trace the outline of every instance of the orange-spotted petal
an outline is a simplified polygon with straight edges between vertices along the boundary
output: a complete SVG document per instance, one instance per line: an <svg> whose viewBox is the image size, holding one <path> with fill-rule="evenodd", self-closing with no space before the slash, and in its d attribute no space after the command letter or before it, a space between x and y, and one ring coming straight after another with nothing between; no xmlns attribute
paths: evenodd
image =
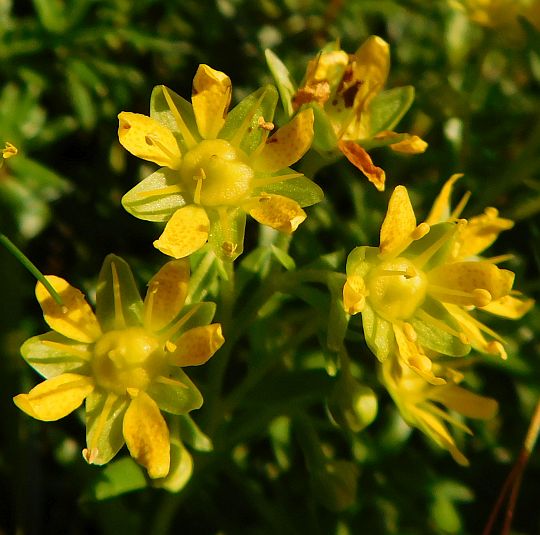
<svg viewBox="0 0 540 535"><path fill-rule="evenodd" d="M267 139L262 149L258 151L252 160L251 165L256 170L270 173L275 172L288 167L299 160L308 150L312 142L314 133L313 129L314 117L312 109L306 109L297 114L292 120Z"/></svg>
<svg viewBox="0 0 540 535"><path fill-rule="evenodd" d="M189 261L185 259L180 259L167 262L149 282L144 304L144 324L146 328L154 332L163 328L171 322L178 314L182 308L186 298L190 272Z"/></svg>
<svg viewBox="0 0 540 535"><path fill-rule="evenodd" d="M288 234L294 232L301 223L306 219L307 215L297 202L287 197L279 195L263 194L257 198L251 199L245 208L253 218L260 223L271 227Z"/></svg>
<svg viewBox="0 0 540 535"><path fill-rule="evenodd" d="M378 191L383 191L385 187L385 171L381 168L374 165L367 151L355 142L353 141L340 140L338 143L338 147L347 159L367 177L370 182L374 184Z"/></svg>
<svg viewBox="0 0 540 535"><path fill-rule="evenodd" d="M35 387L27 394L21 394L14 397L14 401L17 406L26 413L34 418L44 421L54 421L66 416L79 407L87 396L93 391L95 386L92 378L78 374L66 373L47 380L39 384Z"/></svg>
<svg viewBox="0 0 540 535"><path fill-rule="evenodd" d="M119 127L118 132L119 140L126 150L138 157L172 169L179 169L181 162L181 153L177 142L172 132L165 126L150 117L140 114L128 112L122 112L118 115L119 121Z"/></svg>
<svg viewBox="0 0 540 535"><path fill-rule="evenodd" d="M163 253L177 259L186 257L201 248L207 241L209 232L210 222L205 210L199 206L193 205L188 205L177 210L168 222L162 235L154 242L154 246Z"/></svg>
<svg viewBox="0 0 540 535"><path fill-rule="evenodd" d="M37 299L43 311L45 320L53 330L72 340L88 343L95 341L101 334L101 330L95 315L82 293L63 279L55 276L46 276L48 281L60 296L62 300L62 305L58 304L43 285L38 282L35 291Z"/></svg>
<svg viewBox="0 0 540 535"><path fill-rule="evenodd" d="M521 298L510 295L506 295L498 299L494 300L486 306L481 308L483 310L499 316L511 319L519 319L534 306L534 300L529 298Z"/></svg>
<svg viewBox="0 0 540 535"><path fill-rule="evenodd" d="M416 135L408 135L404 140L390 145L390 147L393 151L409 154L418 154L423 153L427 149L428 145L423 139Z"/></svg>
<svg viewBox="0 0 540 535"><path fill-rule="evenodd" d="M199 132L204 139L215 139L224 124L228 109L230 104L232 88L230 78L222 72L213 69L207 65L203 64L199 66L193 81L192 104Z"/></svg>
<svg viewBox="0 0 540 535"><path fill-rule="evenodd" d="M143 391L133 392L133 398L125 414L123 422L123 432L125 440L131 455L136 461L147 469L150 478L157 478L164 477L168 474L170 465L170 448L169 431L166 423L156 403Z"/></svg>
<svg viewBox="0 0 540 535"><path fill-rule="evenodd" d="M175 341L176 350L170 354L169 359L170 363L177 366L195 366L203 364L209 360L222 345L224 342L220 323L215 323L210 325L197 327L191 329L182 334L180 338Z"/></svg>
<svg viewBox="0 0 540 535"><path fill-rule="evenodd" d="M397 186L394 190L390 199L387 212L380 231L380 244L379 248L381 254L397 254L412 241L412 237L416 227L416 218L408 194L407 189L403 186Z"/></svg>

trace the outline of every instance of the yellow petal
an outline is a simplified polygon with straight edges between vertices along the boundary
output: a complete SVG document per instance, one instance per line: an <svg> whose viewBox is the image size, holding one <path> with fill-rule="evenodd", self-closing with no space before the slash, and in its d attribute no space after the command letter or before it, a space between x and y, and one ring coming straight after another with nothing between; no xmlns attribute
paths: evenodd
<svg viewBox="0 0 540 535"><path fill-rule="evenodd" d="M188 205L177 210L168 222L160 238L153 243L155 247L165 254L178 259L186 257L201 248L207 241L208 237L210 222L205 210L199 206L193 205Z"/></svg>
<svg viewBox="0 0 540 535"><path fill-rule="evenodd" d="M144 323L146 328L154 332L158 331L167 325L178 315L184 304L187 293L190 272L189 263L186 259L180 259L171 261L165 264L153 278L149 282L144 304Z"/></svg>
<svg viewBox="0 0 540 535"><path fill-rule="evenodd" d="M215 323L210 325L197 327L191 329L182 334L179 339L174 342L177 348L169 357L169 362L174 365L179 366L195 366L203 364L208 361L221 346L224 342L220 323Z"/></svg>
<svg viewBox="0 0 540 535"><path fill-rule="evenodd" d="M494 417L498 409L498 405L495 400L475 394L455 385L449 385L438 388L432 389L429 396L432 400L440 402L450 409L455 411L469 418L482 419L490 419Z"/></svg>
<svg viewBox="0 0 540 535"><path fill-rule="evenodd" d="M370 91L380 90L384 85L388 76L390 65L390 54L389 45L381 38L377 36L371 36L361 45L354 55L354 78L358 80L365 81L370 87Z"/></svg>
<svg viewBox="0 0 540 535"><path fill-rule="evenodd" d="M37 419L44 421L53 421L64 417L79 407L87 396L94 390L94 381L89 377L71 373L65 373L54 378L46 380L35 387L27 394L21 394L14 397L14 402L19 408L29 415Z"/></svg>
<svg viewBox="0 0 540 535"><path fill-rule="evenodd" d="M500 232L511 228L515 225L512 220L498 217L498 211L494 208L490 207L485 210L484 214L470 218L467 224L459 231L458 238L459 248L457 253L459 257L464 258L476 255L483 251L493 243L497 238Z"/></svg>
<svg viewBox="0 0 540 535"><path fill-rule="evenodd" d="M353 141L348 141L340 140L338 143L338 147L345 157L367 177L370 182L374 184L378 191L383 191L385 187L385 173L383 169L374 165L368 153L359 145Z"/></svg>
<svg viewBox="0 0 540 535"><path fill-rule="evenodd" d="M429 286L428 291L444 302L467 306L486 306L492 299L496 300L510 293L514 279L514 274L510 271L499 268L491 263L483 261L471 261L469 262L456 262L443 265L431 271L428 275L429 284L436 287Z"/></svg>
<svg viewBox="0 0 540 535"><path fill-rule="evenodd" d="M101 334L101 330L95 315L81 292L63 279L55 276L46 276L48 281L61 297L63 305L58 305L44 286L38 282L35 290L37 299L43 311L45 320L53 330L72 340L88 343L95 341Z"/></svg>
<svg viewBox="0 0 540 535"><path fill-rule="evenodd" d="M307 215L297 202L287 197L279 195L262 194L261 196L255 199L251 199L247 207L251 216L260 223L271 227L288 234L294 232L301 223L306 219Z"/></svg>
<svg viewBox="0 0 540 535"><path fill-rule="evenodd" d="M510 295L506 295L493 301L486 306L481 308L481 309L496 315L511 319L519 319L534 306L534 299L527 298L521 299Z"/></svg>
<svg viewBox="0 0 540 535"><path fill-rule="evenodd" d="M125 440L131 455L136 461L147 469L150 478L157 478L164 477L168 474L170 465L170 450L169 431L165 421L157 405L147 393L140 391L134 396L125 414L123 424L123 432Z"/></svg>
<svg viewBox="0 0 540 535"><path fill-rule="evenodd" d="M349 314L353 315L360 312L364 309L367 292L363 277L353 275L348 277L343 290L343 303L345 311Z"/></svg>
<svg viewBox="0 0 540 535"><path fill-rule="evenodd" d="M390 147L393 151L409 154L417 154L425 152L428 146L428 144L417 135L410 135L405 139L397 143L391 144Z"/></svg>
<svg viewBox="0 0 540 535"><path fill-rule="evenodd" d="M2 151L2 158L4 159L8 159L18 154L18 150L14 145L9 142L5 142L5 147Z"/></svg>
<svg viewBox="0 0 540 535"><path fill-rule="evenodd" d="M118 115L119 121L119 127L118 132L119 140L126 150L138 157L172 169L179 169L181 164L181 153L177 142L172 132L166 127L150 117L140 114L128 112L122 112Z"/></svg>
<svg viewBox="0 0 540 535"><path fill-rule="evenodd" d="M265 144L252 160L251 165L256 170L270 173L275 172L288 167L299 160L308 150L312 142L314 133L313 128L314 117L312 109L305 109L294 117L291 121L281 128L266 140Z"/></svg>
<svg viewBox="0 0 540 535"><path fill-rule="evenodd" d="M395 252L397 254L412 241L412 235L416 228L416 218L408 194L407 189L403 186L397 186L394 190L390 199L387 212L380 231L380 244L379 249L381 254L391 254Z"/></svg>
<svg viewBox="0 0 540 535"><path fill-rule="evenodd" d="M213 69L207 65L203 64L199 66L193 81L192 104L199 132L204 139L215 139L225 122L228 108L230 104L232 87L230 78L222 72Z"/></svg>
<svg viewBox="0 0 540 535"><path fill-rule="evenodd" d="M456 181L464 175L462 174L454 174L446 181L433 205L428 217L425 222L431 225L441 222L445 222L449 220L451 212L451 206L450 201L453 188Z"/></svg>

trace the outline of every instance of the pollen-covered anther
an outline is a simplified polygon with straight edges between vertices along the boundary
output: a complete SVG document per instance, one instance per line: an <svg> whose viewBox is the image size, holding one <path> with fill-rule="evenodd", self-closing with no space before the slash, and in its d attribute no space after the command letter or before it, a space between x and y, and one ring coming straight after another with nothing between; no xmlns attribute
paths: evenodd
<svg viewBox="0 0 540 535"><path fill-rule="evenodd" d="M479 307L483 307L488 305L492 301L492 297L489 291L484 289L478 288L473 290L472 294L474 299L474 306Z"/></svg>
<svg viewBox="0 0 540 535"><path fill-rule="evenodd" d="M432 367L432 361L427 356L422 354L418 354L410 358L409 361L410 366L419 370L423 372L430 372Z"/></svg>
<svg viewBox="0 0 540 535"><path fill-rule="evenodd" d="M263 116L259 116L258 119L258 126L262 129L268 131L272 131L275 127L274 123L265 120Z"/></svg>
<svg viewBox="0 0 540 535"><path fill-rule="evenodd" d="M498 355L504 360L508 359L507 358L507 353L502 343L498 341L494 340L493 340L485 344L485 349L488 353L496 355Z"/></svg>
<svg viewBox="0 0 540 535"><path fill-rule="evenodd" d="M430 225L424 222L422 222L415 228L411 235L412 240L416 241L422 238L429 233L430 229Z"/></svg>
<svg viewBox="0 0 540 535"><path fill-rule="evenodd" d="M406 322L404 322L402 327L404 333L408 340L412 342L416 342L417 338L417 334L414 328L410 323Z"/></svg>
<svg viewBox="0 0 540 535"><path fill-rule="evenodd" d="M237 244L230 241L224 241L221 246L222 248L223 253L227 256L233 256L236 251L238 246Z"/></svg>
<svg viewBox="0 0 540 535"><path fill-rule="evenodd" d="M90 448L84 448L82 451L82 455L85 460L88 464L93 464L95 460L98 456L99 452L96 448L88 449Z"/></svg>

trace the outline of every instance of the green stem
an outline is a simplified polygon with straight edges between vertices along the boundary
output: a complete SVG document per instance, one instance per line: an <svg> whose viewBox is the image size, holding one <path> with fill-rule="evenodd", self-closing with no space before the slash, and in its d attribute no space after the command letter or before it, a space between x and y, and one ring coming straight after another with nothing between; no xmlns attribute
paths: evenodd
<svg viewBox="0 0 540 535"><path fill-rule="evenodd" d="M60 306L63 306L63 302L60 296L47 279L22 251L14 244L4 234L0 233L0 243L27 269L47 290L56 303Z"/></svg>

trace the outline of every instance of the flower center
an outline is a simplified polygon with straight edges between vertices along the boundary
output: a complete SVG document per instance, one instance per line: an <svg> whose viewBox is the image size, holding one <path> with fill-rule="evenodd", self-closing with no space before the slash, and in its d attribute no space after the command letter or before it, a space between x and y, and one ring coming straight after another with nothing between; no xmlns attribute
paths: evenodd
<svg viewBox="0 0 540 535"><path fill-rule="evenodd" d="M425 299L427 287L427 279L423 272L416 269L410 260L403 258L398 258L380 263L370 274L367 281L367 286L370 304L384 317L390 320L405 320L410 318Z"/></svg>
<svg viewBox="0 0 540 535"><path fill-rule="evenodd" d="M203 140L183 157L180 175L182 183L192 195L194 203L209 206L215 206L233 204L247 197L251 189L251 184L254 173L252 168L246 163L247 157L238 149L225 140L216 139L214 140Z"/></svg>
<svg viewBox="0 0 540 535"><path fill-rule="evenodd" d="M163 349L158 339L142 328L134 327L121 330L106 332L95 344L92 362L93 372L97 383L104 388L119 394L124 394L128 388L145 390L154 377L159 374L165 362Z"/></svg>

